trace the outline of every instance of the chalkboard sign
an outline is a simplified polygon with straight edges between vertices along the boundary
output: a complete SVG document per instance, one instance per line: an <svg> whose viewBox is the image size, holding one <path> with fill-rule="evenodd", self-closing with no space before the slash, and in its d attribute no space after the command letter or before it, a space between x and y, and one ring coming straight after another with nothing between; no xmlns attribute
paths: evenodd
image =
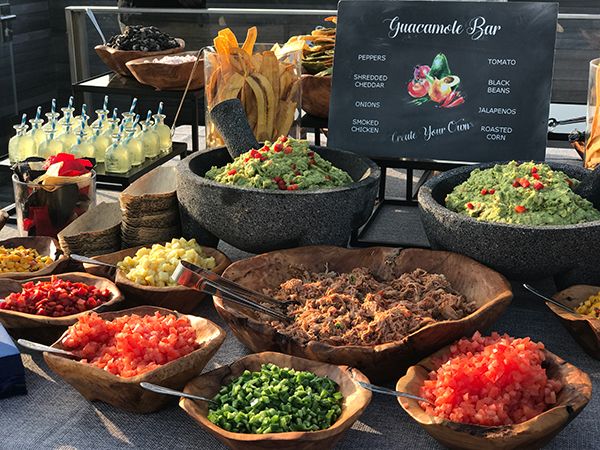
<svg viewBox="0 0 600 450"><path fill-rule="evenodd" d="M329 124L329 146L356 152L377 159L407 159L476 162L517 159L544 160L558 9L558 3L531 3L372 1L343 0L339 3L337 33Z"/></svg>

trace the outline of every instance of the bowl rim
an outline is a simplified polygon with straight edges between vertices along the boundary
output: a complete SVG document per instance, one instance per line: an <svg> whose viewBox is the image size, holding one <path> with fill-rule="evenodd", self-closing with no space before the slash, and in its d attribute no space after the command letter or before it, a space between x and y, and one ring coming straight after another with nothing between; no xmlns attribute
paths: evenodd
<svg viewBox="0 0 600 450"><path fill-rule="evenodd" d="M40 281L47 281L54 277L65 279L71 278L80 279L86 279L100 281L107 283L110 288L111 296L110 300L94 308L70 315L57 317L32 314L6 309L0 309L0 319L3 317L10 317L32 321L49 325L64 326L71 322L76 321L78 318L91 312L104 312L103 310L111 307L123 301L125 298L121 291L115 282L107 278L90 274L85 272L68 272L57 274L51 274L15 280L13 279L0 279L0 284L7 282L17 283L21 286L26 283ZM90 284L84 281L79 281L85 283Z"/></svg>
<svg viewBox="0 0 600 450"><path fill-rule="evenodd" d="M52 274L61 263L69 260L68 256L63 251L57 239L49 236L17 236L0 240L0 246L4 246L7 248L15 248L9 242L24 242L17 244L17 248L20 245L27 248L34 248L26 246L25 242L37 240L40 241L47 241L49 246L54 245L54 252L48 255L52 257L53 262L50 264L34 272L0 272L0 279L8 279L19 280ZM9 243L8 247L5 246Z"/></svg>
<svg viewBox="0 0 600 450"><path fill-rule="evenodd" d="M175 63L171 63L153 62L149 60L151 59L164 57L171 56L181 56L189 54L195 55L199 52L196 50L191 50L189 51L185 51L173 54L149 56L142 57L133 59L126 62L126 66L130 68L145 65L150 65L154 67L181 67L190 64L195 64L195 61L190 61ZM198 60L203 63L204 59L202 55Z"/></svg>
<svg viewBox="0 0 600 450"><path fill-rule="evenodd" d="M573 314L556 306L549 302L544 302L556 316L571 322L587 322L596 329L599 334L600 332L600 318L593 317L578 313ZM572 290L583 289L596 293L591 295L600 295L600 286L585 284L576 284L555 293L552 298L560 303L564 303L561 298L562 297L570 294ZM579 301L582 302L588 299L584 299Z"/></svg>
<svg viewBox="0 0 600 450"><path fill-rule="evenodd" d="M404 411L416 422L425 429L430 426L440 426L451 429L454 433L469 433L469 429L474 430L487 431L497 431L512 430L516 434L526 432L529 427L543 417L545 417L551 412L561 408L568 408L569 405L561 404L556 404L539 414L523 422L509 425L491 426L486 426L452 421L428 414L419 404L417 400L397 397L398 402ZM546 357L545 361L551 360L555 364L559 366L565 366L584 376L586 380L585 388L589 388L589 393L578 391L582 399L582 405L579 411L585 407L590 401L592 393L592 385L590 377L587 373L575 366L567 362L544 347L543 351ZM406 374L399 378L395 386L397 390L406 390L405 384L416 378L419 371L424 371L429 373L429 371L423 364L424 361L446 354L453 343L440 349L411 367L407 370ZM559 393L567 386L574 386L574 383L564 384ZM497 438L503 439L503 435Z"/></svg>
<svg viewBox="0 0 600 450"><path fill-rule="evenodd" d="M356 158L364 163L367 167L367 175L347 185L330 188L325 188L310 190L302 190L288 191L265 189L224 184L207 178L203 175L196 174L191 168L191 162L196 158L201 158L211 152L225 150L225 146L217 147L205 152L197 152L190 155L178 163L178 169L182 172L184 177L192 175L201 180L204 185L228 191L234 193L239 191L274 196L303 196L322 195L326 194L357 190L379 181L381 170L372 160L356 153L325 146L308 145L310 148L318 152L321 149L337 152Z"/></svg>
<svg viewBox="0 0 600 450"><path fill-rule="evenodd" d="M140 312L140 310L152 310L157 311L164 315L168 314L172 314L178 317L185 316L189 319L200 320L204 322L204 326L214 331L214 335L209 339L199 348L191 352L156 368L133 377L122 377L111 373L105 370L88 363L84 363L79 360L56 354L43 352L43 357L52 359L56 358L70 361L74 363L79 367L84 367L97 377L108 377L109 380L118 384L126 384L137 385L141 382L160 374L185 358L187 359L198 352L205 351L207 346L213 343L219 341L217 349L223 342L226 336L226 332L219 325L204 317L180 313L177 311L155 306L144 305L117 311L109 311L98 314L102 317L108 314L114 315L113 319L124 315L133 314L144 314L148 316L149 312ZM68 328L50 347L64 349L61 343L62 340L68 332Z"/></svg>
<svg viewBox="0 0 600 450"><path fill-rule="evenodd" d="M487 226L510 229L516 229L526 231L545 231L576 230L600 226L600 219L576 224L564 225L535 225L511 224L499 222L481 221L454 211L441 204L433 198L432 191L439 183L460 173L465 172L468 174L476 169L486 169L499 164L504 165L511 161L496 161L472 165L466 165L449 170L427 181L421 188L418 193L418 201L420 210L429 209L433 211L442 211L454 219L459 219L470 224L483 224ZM549 165L552 169L561 171L564 166L585 170L583 167L564 163L540 161L533 161L537 164L544 164ZM421 205L424 203L428 204L425 208ZM527 162L531 162L519 160L518 163Z"/></svg>
<svg viewBox="0 0 600 450"><path fill-rule="evenodd" d="M341 416L328 428L315 431L299 431L272 433L263 434L230 432L211 422L206 415L200 414L198 419L190 414L184 405L192 400L181 398L179 403L181 408L189 415L211 431L226 439L238 442L283 441L303 440L318 441L345 431L342 426L350 421L356 420L368 406L372 398L372 392L361 387L357 381L369 383L369 379L358 369L345 365L338 365L286 354L272 351L265 351L246 355L216 369L200 374L188 382L188 384L195 379L210 375L218 371L230 370L232 365L247 360L252 360L262 356L267 356L271 358L283 356L292 360L307 360L322 367L327 366L334 366L350 379L357 390L365 394L362 398L360 404L355 405L352 415L340 423ZM183 391L186 392L187 384ZM275 365L281 366L271 361Z"/></svg>
<svg viewBox="0 0 600 450"><path fill-rule="evenodd" d="M430 323L408 334L401 339L375 345L333 345L322 341L311 340L303 344L297 340L282 333L272 326L269 327L280 339L291 341L297 345L309 348L319 347L328 352L338 349L369 353L376 353L399 347L416 338L420 332L445 325L449 323L458 324L469 321L480 316L498 303L504 301L512 301L513 295L511 285L507 279L500 273L467 256L448 251L413 248L395 248L378 246L354 249L331 246L313 246L316 253L322 250L334 248L350 253L367 249L374 250L384 249L391 252L398 251L397 255L406 250L411 250L431 252L439 254L455 255L460 259L468 260L498 275L503 284L503 290L485 304L463 318L456 320L447 320ZM256 323L262 323L239 310L226 305L220 297L213 295L213 303L216 310L223 309L237 317ZM262 256L292 251L296 249L284 249L265 253L257 256ZM241 261L251 260L255 257L251 257Z"/></svg>

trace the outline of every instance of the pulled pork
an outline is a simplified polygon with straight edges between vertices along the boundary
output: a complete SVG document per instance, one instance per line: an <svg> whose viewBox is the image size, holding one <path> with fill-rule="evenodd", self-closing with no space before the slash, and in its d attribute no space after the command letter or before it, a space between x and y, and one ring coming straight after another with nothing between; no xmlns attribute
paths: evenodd
<svg viewBox="0 0 600 450"><path fill-rule="evenodd" d="M266 292L271 296L282 301L291 300L299 303L288 305L288 313L295 319L290 323L272 322L273 326L280 332L302 343L313 340L336 345L374 345L397 341L428 324L438 321L459 319L475 311L476 305L454 290L444 275L434 274L418 269L387 282L380 282L365 268L356 268L352 272L340 274L331 271L320 273L301 272L300 278L293 278L281 284L279 289Z"/></svg>

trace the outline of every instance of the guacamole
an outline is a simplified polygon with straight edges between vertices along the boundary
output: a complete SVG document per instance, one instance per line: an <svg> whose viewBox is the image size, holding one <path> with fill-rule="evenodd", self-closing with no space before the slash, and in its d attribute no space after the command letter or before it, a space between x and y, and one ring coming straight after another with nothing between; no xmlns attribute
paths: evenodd
<svg viewBox="0 0 600 450"><path fill-rule="evenodd" d="M206 173L205 177L224 184L275 190L306 190L324 188L330 188L347 185L353 182L352 178L344 171L335 167L309 148L309 142L281 136L275 143L266 142L260 149L253 149L239 156L232 162L223 167L218 168L214 166Z"/></svg>
<svg viewBox="0 0 600 450"><path fill-rule="evenodd" d="M529 162L520 164L514 161L507 164L499 165L484 170L476 169L472 171L468 180L456 187L446 198L446 207L454 211L471 216L477 220L536 226L553 225L565 225L600 220L600 212L593 207L592 203L574 193L572 187L579 182L571 179L562 172L552 170L548 165Z"/></svg>

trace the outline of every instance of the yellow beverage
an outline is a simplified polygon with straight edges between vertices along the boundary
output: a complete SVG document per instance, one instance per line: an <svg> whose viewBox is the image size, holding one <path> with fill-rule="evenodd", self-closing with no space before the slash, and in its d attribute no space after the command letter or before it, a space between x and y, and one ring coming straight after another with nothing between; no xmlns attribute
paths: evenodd
<svg viewBox="0 0 600 450"><path fill-rule="evenodd" d="M160 154L160 139L158 133L154 130L153 126L143 122L142 127L142 131L139 135L142 142L144 154L146 158L153 158Z"/></svg>
<svg viewBox="0 0 600 450"><path fill-rule="evenodd" d="M94 157L99 164L105 161L105 157L106 151L111 144L112 144L112 140L110 134L103 130L105 124L96 123L93 127L94 131L90 142L94 145Z"/></svg>
<svg viewBox="0 0 600 450"><path fill-rule="evenodd" d="M58 140L62 141L65 149L69 149L74 146L77 142L77 136L72 129L71 125L67 123L65 126L64 131L58 136Z"/></svg>
<svg viewBox="0 0 600 450"><path fill-rule="evenodd" d="M123 140L116 138L112 145L107 149L105 157L105 168L106 172L119 173L126 173L131 169L130 152Z"/></svg>
<svg viewBox="0 0 600 450"><path fill-rule="evenodd" d="M138 117L135 121L131 122L129 118L125 119L127 123L125 130L125 144L129 150L130 154L130 161L132 166L137 166L141 165L145 161L145 157L143 149L142 141L135 136L139 133L139 128L137 124Z"/></svg>
<svg viewBox="0 0 600 450"><path fill-rule="evenodd" d="M38 156L42 157L47 159L48 157L53 156L59 153L64 153L65 151L64 145L61 140L53 139L49 139L43 143L38 150Z"/></svg>
<svg viewBox="0 0 600 450"><path fill-rule="evenodd" d="M94 145L86 141L79 143L75 145L70 149L69 153L73 154L77 158L94 157L95 153L95 149Z"/></svg>
<svg viewBox="0 0 600 450"><path fill-rule="evenodd" d="M36 152L39 147L46 139L46 135L43 128L43 119L31 119L30 122L32 127L30 133L33 138L35 142L36 148Z"/></svg>
<svg viewBox="0 0 600 450"><path fill-rule="evenodd" d="M11 164L20 162L32 156L37 156L36 145L32 136L26 133L28 128L26 124L21 124L13 126L17 133L9 140L8 149L9 161Z"/></svg>
<svg viewBox="0 0 600 450"><path fill-rule="evenodd" d="M159 137L160 145L160 150L163 152L167 152L171 149L172 145L171 130L164 122L165 115L161 114L156 114L152 116L154 119L154 128L157 133Z"/></svg>
<svg viewBox="0 0 600 450"><path fill-rule="evenodd" d="M130 154L131 166L139 166L144 162L145 158L142 141L134 136L127 139L126 144L129 150Z"/></svg>
<svg viewBox="0 0 600 450"><path fill-rule="evenodd" d="M59 153L63 153L65 150L64 144L56 137L55 125L49 129L45 130L45 134L46 138L44 142L39 146L38 151L38 156L46 159L51 156L55 155Z"/></svg>

